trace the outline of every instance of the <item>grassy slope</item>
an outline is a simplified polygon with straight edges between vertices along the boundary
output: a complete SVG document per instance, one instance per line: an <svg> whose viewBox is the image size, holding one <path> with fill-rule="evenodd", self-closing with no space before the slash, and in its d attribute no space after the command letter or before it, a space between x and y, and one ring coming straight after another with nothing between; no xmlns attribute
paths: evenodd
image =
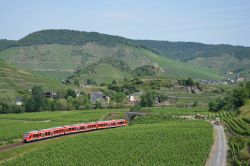
<svg viewBox="0 0 250 166"><path fill-rule="evenodd" d="M33 87L35 85L42 85L46 87L58 87L59 83L56 81L52 80L33 74L28 73L24 71L17 69L8 65L4 62L0 60L0 91L6 91L18 89L29 89Z"/></svg>
<svg viewBox="0 0 250 166"><path fill-rule="evenodd" d="M248 78L246 79L250 79L250 59L238 59L230 55L225 54L224 56L216 57L208 57L206 58L202 57L196 58L186 62L192 65L197 65L203 67L207 67L212 68L221 73L232 71L236 71L240 69L242 70L237 74L240 74L242 76L244 76ZM234 78L235 76L236 75L232 76L230 76Z"/></svg>
<svg viewBox="0 0 250 166"><path fill-rule="evenodd" d="M33 46L19 47L15 47L6 49L0 53L0 57L6 61L15 64L19 68L27 70L30 72L42 74L48 77L59 79L64 79L68 76L72 74L79 67L85 67L98 61L99 59L107 57L115 57L121 60L129 65L131 69L147 64L154 65L158 65L164 69L166 69L166 73L159 73L161 75L173 78L181 78L188 77L210 79L219 79L220 77L211 70L200 68L157 55L145 49L139 47L135 47L121 44L114 46L110 46L100 45L93 43L88 43L83 46L61 45L56 44L48 45ZM123 73L116 71L110 67L106 66L107 68L95 76L90 76L95 79L104 80L99 82L108 82L114 78L121 78L124 76L130 76L126 73ZM110 74L106 72L109 71L115 76L110 78ZM103 67L100 67L95 70L98 70ZM116 74L121 76L114 75Z"/></svg>
<svg viewBox="0 0 250 166"><path fill-rule="evenodd" d="M114 80L120 80L122 81L124 77L130 78L132 75L132 74L125 72L120 71L112 66L105 63L102 63L95 66L94 73L86 74L81 74L81 79L85 79L87 78L94 79L98 84L103 83L110 83Z"/></svg>
<svg viewBox="0 0 250 166"><path fill-rule="evenodd" d="M204 68L198 67L194 65L190 65L185 63L174 60L160 56L158 56L149 51L145 50L142 50L141 54L142 54L150 58L157 63L166 70L166 74L168 77L175 78L191 77L195 79L201 79L199 78L210 79L219 79L221 78L215 71Z"/></svg>

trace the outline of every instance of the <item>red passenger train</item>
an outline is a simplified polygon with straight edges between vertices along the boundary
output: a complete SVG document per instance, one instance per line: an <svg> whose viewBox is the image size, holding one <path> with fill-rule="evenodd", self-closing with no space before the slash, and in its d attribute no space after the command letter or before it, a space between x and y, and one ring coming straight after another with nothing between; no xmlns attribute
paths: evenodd
<svg viewBox="0 0 250 166"><path fill-rule="evenodd" d="M47 129L43 129L38 131L33 131L27 132L24 134L23 141L26 142L30 142L44 139L58 136L70 134L74 133L78 133L82 132L95 130L102 129L118 127L125 126L127 125L127 120L121 119L117 120L115 120L103 121L93 122L78 124L67 126L51 128Z"/></svg>

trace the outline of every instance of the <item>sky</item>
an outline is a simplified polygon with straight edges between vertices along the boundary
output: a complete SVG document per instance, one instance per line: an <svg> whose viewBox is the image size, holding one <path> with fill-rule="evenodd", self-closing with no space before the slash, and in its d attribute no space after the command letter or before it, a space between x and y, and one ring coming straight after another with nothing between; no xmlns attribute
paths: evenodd
<svg viewBox="0 0 250 166"><path fill-rule="evenodd" d="M250 0L209 0L205 1L197 0L108 0L17 0L0 0L0 39L8 39L17 40L22 38L30 33L45 29L70 29L84 31L92 31L114 35L117 35L133 39L145 39L175 41L190 41L211 44L226 44L250 46Z"/></svg>

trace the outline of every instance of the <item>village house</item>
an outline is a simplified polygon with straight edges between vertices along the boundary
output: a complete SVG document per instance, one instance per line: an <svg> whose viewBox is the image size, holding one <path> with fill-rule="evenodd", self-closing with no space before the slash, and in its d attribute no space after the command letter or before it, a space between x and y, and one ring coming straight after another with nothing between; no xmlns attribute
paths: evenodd
<svg viewBox="0 0 250 166"><path fill-rule="evenodd" d="M90 99L92 103L96 103L94 102L98 101L102 103L106 103L109 104L110 100L110 97L109 96L105 96L102 92L94 92L90 94Z"/></svg>
<svg viewBox="0 0 250 166"><path fill-rule="evenodd" d="M140 97L142 94L142 92L137 92L132 94L131 94L127 96L128 100L128 102L133 103L131 104L138 103L140 102Z"/></svg>
<svg viewBox="0 0 250 166"><path fill-rule="evenodd" d="M16 99L16 105L21 106L23 104L22 99L20 96L17 96Z"/></svg>
<svg viewBox="0 0 250 166"><path fill-rule="evenodd" d="M57 97L57 93L53 91L48 91L44 93L44 96L47 98L55 99Z"/></svg>

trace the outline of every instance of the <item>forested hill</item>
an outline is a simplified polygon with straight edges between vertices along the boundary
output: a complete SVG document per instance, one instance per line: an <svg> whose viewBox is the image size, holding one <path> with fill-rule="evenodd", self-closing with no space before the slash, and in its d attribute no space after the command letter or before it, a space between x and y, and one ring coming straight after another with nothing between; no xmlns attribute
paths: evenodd
<svg viewBox="0 0 250 166"><path fill-rule="evenodd" d="M95 32L73 31L75 30L44 30L36 32L35 32L28 35L17 42L17 45L20 46L42 45L45 44L53 44L74 45L81 45L85 44L89 42L94 42L103 45L110 45L112 46L118 43L129 44L135 43L128 39L122 37L103 34Z"/></svg>
<svg viewBox="0 0 250 166"><path fill-rule="evenodd" d="M198 79L218 79L223 73L231 71L242 77L250 78L250 48L248 47L225 45L209 45L200 43L188 42L174 42L146 40L133 40L118 36L103 34L95 32L89 32L69 30L55 30L43 30L32 33L17 41L0 40L0 58L9 63L13 64L18 68L34 73L52 77L53 78L64 79L71 75L79 68L86 68L101 59L105 58L116 57L128 65L132 69L146 65L155 66L160 66L165 73L165 76L182 78L183 77L192 77ZM104 66L115 67L110 64L105 63L98 66L102 70ZM119 75L121 74L117 70L116 74ZM105 75L101 72L100 76ZM181 63L177 61L186 62Z"/></svg>
<svg viewBox="0 0 250 166"><path fill-rule="evenodd" d="M218 45L211 45L199 43L191 42L172 42L166 41L146 40L137 40L136 42L149 48L154 50L159 53L170 58L185 62L191 60L192 60L198 57L202 57L206 58L211 57L217 57L227 55L234 57L241 60L244 59L250 59L250 47L236 46L222 44Z"/></svg>
<svg viewBox="0 0 250 166"><path fill-rule="evenodd" d="M0 39L0 51L11 46L15 45L16 41L12 40Z"/></svg>
<svg viewBox="0 0 250 166"><path fill-rule="evenodd" d="M250 59L250 47L236 46L220 44L222 45L211 45L199 43L191 42L172 42L166 41L144 40L133 40L118 36L103 34L95 32L89 32L70 30L61 30L51 29L49 30L43 30L32 33L17 41L9 40L0 40L0 50L12 46L27 46L49 44L77 45L83 45L90 42L94 42L100 44L100 45L113 46L116 44L125 44L132 45L138 47L142 47L154 52L154 53L161 54L170 58L181 61L185 62L194 59L198 57L215 57L222 56L226 54L234 57L238 59L243 59L247 58Z"/></svg>

